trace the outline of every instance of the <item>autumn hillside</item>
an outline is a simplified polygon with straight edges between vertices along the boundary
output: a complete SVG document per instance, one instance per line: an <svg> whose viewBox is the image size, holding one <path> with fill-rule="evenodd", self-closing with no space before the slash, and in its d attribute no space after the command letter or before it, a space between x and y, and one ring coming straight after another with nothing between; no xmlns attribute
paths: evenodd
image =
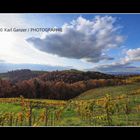
<svg viewBox="0 0 140 140"><path fill-rule="evenodd" d="M54 71L50 72L39 71L21 70L13 71L6 73L0 74L1 79L0 82L0 98L20 97L21 95L26 98L48 99L67 100L73 98L90 89L93 89L99 87L110 86L126 84L126 82L125 77L115 76L98 72L86 72L75 70L71 69L73 70L58 71Z"/></svg>

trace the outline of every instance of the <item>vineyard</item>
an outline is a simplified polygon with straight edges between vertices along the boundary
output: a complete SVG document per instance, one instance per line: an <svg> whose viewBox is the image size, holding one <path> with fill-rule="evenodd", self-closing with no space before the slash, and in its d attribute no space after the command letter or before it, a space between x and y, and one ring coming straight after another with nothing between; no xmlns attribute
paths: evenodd
<svg viewBox="0 0 140 140"><path fill-rule="evenodd" d="M99 88L87 91L78 97L74 99L66 101L58 100L47 100L25 99L21 96L20 98L0 98L0 126L35 126L33 127L40 126L128 126L126 125L135 126L140 126L140 91L139 89L140 83L135 83L135 84L119 86L107 87Z"/></svg>
<svg viewBox="0 0 140 140"><path fill-rule="evenodd" d="M67 104L63 101L57 101L49 100L45 101L41 100L42 101L37 100L33 100L25 99L22 97L18 98L1 98L0 101L1 105L0 107L8 107L12 110L10 112L8 108L8 113L7 111L6 113L7 109L3 109L3 113L1 110L0 115L0 125L3 126L36 126L40 125L45 126L51 126L55 125L55 121L59 120L60 115L61 113L64 109L66 105Z"/></svg>

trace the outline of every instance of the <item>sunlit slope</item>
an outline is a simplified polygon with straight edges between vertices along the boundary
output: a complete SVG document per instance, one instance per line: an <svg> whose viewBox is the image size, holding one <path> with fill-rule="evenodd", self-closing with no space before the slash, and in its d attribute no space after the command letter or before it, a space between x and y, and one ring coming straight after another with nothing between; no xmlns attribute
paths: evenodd
<svg viewBox="0 0 140 140"><path fill-rule="evenodd" d="M140 92L140 83L136 83L132 84L126 85L117 86L103 87L90 90L87 91L83 93L79 96L74 99L81 100L94 99L103 97L107 94L108 94L115 97L116 96L123 94L129 95L134 93L135 92Z"/></svg>

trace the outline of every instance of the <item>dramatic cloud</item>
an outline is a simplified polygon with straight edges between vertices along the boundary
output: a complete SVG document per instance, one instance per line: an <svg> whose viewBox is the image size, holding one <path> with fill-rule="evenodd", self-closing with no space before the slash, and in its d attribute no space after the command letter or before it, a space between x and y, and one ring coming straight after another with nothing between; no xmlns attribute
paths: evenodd
<svg viewBox="0 0 140 140"><path fill-rule="evenodd" d="M126 57L122 60L127 63L128 62L139 62L140 60L140 48L135 48L137 49L130 49L126 51Z"/></svg>
<svg viewBox="0 0 140 140"><path fill-rule="evenodd" d="M42 38L32 37L27 39L27 41L33 44L35 48L36 48L41 51L56 55L62 57L77 59L82 59L87 61L88 62L98 62L102 60L112 60L113 58L107 55L107 51L113 48L119 47L125 38L117 33L119 26L115 25L117 19L110 16L106 16L100 17L101 16L97 16L92 20L88 20L82 17L80 17L75 20L74 20L69 24L64 24L62 27L63 32L47 33L45 37L46 38Z"/></svg>

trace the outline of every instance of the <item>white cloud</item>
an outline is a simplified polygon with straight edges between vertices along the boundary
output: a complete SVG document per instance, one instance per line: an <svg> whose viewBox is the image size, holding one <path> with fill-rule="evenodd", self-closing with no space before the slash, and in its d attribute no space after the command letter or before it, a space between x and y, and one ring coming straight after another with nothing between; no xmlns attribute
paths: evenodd
<svg viewBox="0 0 140 140"><path fill-rule="evenodd" d="M41 51L45 52L62 57L68 58L79 59L83 59L87 61L88 62L98 62L102 60L112 60L113 58L107 55L106 51L120 46L124 39L124 37L123 36L118 34L117 31L119 27L115 25L116 20L117 19L110 16L106 16L100 17L101 16L97 16L92 20L88 20L82 17L80 17L70 23L65 24L62 26L63 32L61 33L47 33L45 38L32 37L27 39L27 41L33 43L34 47Z"/></svg>
<svg viewBox="0 0 140 140"><path fill-rule="evenodd" d="M124 58L124 62L139 62L140 60L140 48L135 48L137 49L130 49L126 51L126 57Z"/></svg>
<svg viewBox="0 0 140 140"><path fill-rule="evenodd" d="M25 27L27 25L22 18L21 19L22 14L0 14L0 25L3 27L10 27L8 28L13 27L11 28L16 27L20 27L18 26L22 27Z"/></svg>
<svg viewBox="0 0 140 140"><path fill-rule="evenodd" d="M104 71L111 71L120 72L118 71L124 72L122 71L127 72L140 72L140 67L132 66L130 66L134 63L132 62L140 62L140 48L134 48L136 49L132 49L126 50L126 48L124 52L122 52L126 55L125 56L124 58L120 58L120 61L119 62L115 62L110 64L99 65L94 68L95 70Z"/></svg>

